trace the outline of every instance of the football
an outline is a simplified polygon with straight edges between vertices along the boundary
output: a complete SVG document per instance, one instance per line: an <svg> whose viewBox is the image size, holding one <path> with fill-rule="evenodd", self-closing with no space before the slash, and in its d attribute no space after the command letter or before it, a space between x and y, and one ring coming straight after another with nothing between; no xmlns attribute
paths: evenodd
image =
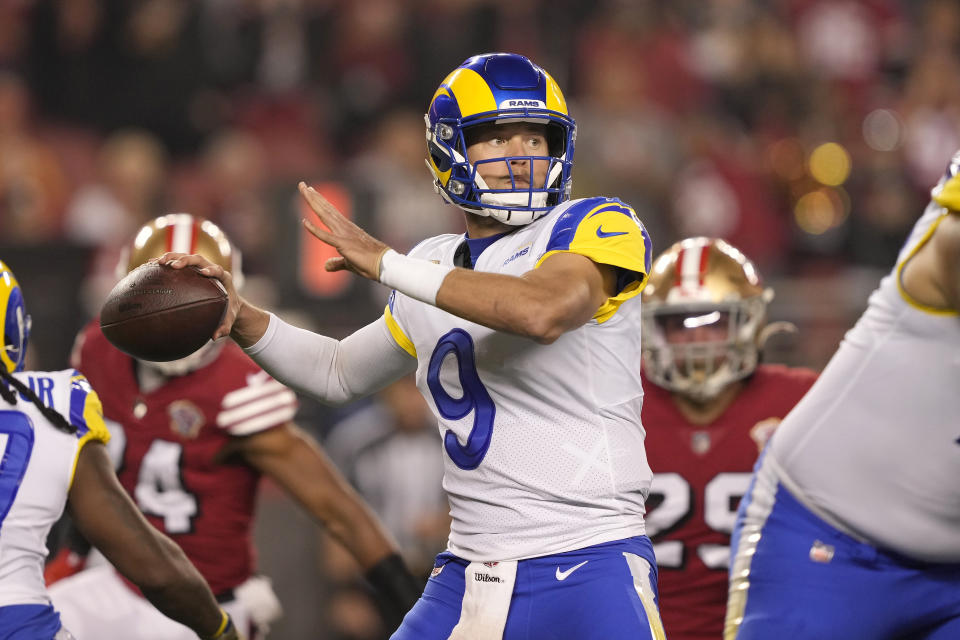
<svg viewBox="0 0 960 640"><path fill-rule="evenodd" d="M100 327L106 338L120 350L138 359L152 361L170 361L186 357L201 347L210 339L226 312L228 300L227 292L218 280L204 276L194 267L175 269L154 263L147 263L133 270L117 283L107 297L100 314Z"/></svg>

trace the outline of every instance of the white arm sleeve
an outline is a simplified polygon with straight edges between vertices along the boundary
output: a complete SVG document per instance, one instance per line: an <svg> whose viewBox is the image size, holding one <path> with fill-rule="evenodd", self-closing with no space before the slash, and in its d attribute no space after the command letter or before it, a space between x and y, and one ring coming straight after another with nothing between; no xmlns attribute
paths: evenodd
<svg viewBox="0 0 960 640"><path fill-rule="evenodd" d="M417 368L417 361L398 345L390 334L383 317L359 330L342 340L338 340L292 326L271 313L268 327L261 340L244 350L258 364L280 382L297 391L314 397L328 404L339 405L378 390Z"/></svg>

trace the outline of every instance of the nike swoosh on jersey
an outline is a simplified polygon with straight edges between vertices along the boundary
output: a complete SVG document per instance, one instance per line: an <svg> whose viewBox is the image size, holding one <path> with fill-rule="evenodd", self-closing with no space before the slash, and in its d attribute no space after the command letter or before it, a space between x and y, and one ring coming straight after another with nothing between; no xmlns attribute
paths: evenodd
<svg viewBox="0 0 960 640"><path fill-rule="evenodd" d="M563 581L568 577L575 571L590 561L584 561L576 565L575 565L564 571L560 570L559 565L556 569L556 579L559 581Z"/></svg>
<svg viewBox="0 0 960 640"><path fill-rule="evenodd" d="M613 237L621 235L625 235L629 232L603 232L602 225L597 228L596 235L601 238Z"/></svg>

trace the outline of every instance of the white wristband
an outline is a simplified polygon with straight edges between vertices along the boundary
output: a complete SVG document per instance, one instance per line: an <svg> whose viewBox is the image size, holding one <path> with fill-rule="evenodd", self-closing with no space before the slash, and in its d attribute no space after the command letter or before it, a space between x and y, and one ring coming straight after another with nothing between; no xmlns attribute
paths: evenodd
<svg viewBox="0 0 960 640"><path fill-rule="evenodd" d="M390 249L381 257L379 278L380 282L410 297L435 306L437 293L445 277L454 267L443 265L420 259L412 258Z"/></svg>

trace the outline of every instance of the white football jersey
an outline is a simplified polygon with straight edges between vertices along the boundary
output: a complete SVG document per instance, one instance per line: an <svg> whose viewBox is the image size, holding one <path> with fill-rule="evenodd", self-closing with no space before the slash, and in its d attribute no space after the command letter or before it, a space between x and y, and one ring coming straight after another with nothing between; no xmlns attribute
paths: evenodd
<svg viewBox="0 0 960 640"><path fill-rule="evenodd" d="M62 514L72 481L78 455L83 445L90 440L107 441L109 436L103 420L100 400L82 374L73 369L54 372L21 372L13 375L34 391L45 405L53 408L78 428L76 434L66 433L49 422L32 402L22 397L13 406L0 399L0 449L3 461L0 467L0 607L15 604L49 604L43 576L44 561L48 552L46 539L52 526Z"/></svg>
<svg viewBox="0 0 960 640"><path fill-rule="evenodd" d="M897 264L871 296L866 311L846 337L813 388L778 427L768 452L768 466L801 501L830 523L870 543L918 559L939 562L960 562L960 393L956 392L960 369L960 319L956 312L926 307L911 299L901 286L901 271L905 263L927 242L944 216L951 215L943 204L960 210L960 199L946 203L941 196L944 186L958 187L958 153L942 183L934 191L934 199L914 227L897 260Z"/></svg>
<svg viewBox="0 0 960 640"><path fill-rule="evenodd" d="M615 199L593 198L563 203L545 216L496 239L476 259L475 270L521 276L556 252L573 252L618 268L618 295L607 300L590 321L548 345L484 327L395 292L384 314L396 343L418 359L417 384L438 419L443 442L444 480L453 519L449 543L450 552L472 561L506 561L557 553L645 533L642 514L652 475L646 459L640 415L643 394L640 379L640 296L652 259L650 239L632 209ZM451 266L463 235L442 235L423 241L409 255Z"/></svg>

